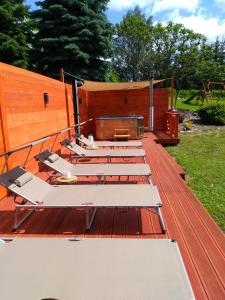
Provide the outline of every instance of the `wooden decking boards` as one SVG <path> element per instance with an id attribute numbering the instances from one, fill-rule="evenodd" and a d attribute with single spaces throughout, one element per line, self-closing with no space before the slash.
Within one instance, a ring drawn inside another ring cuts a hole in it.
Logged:
<path id="1" fill-rule="evenodd" d="M 169 136 L 165 131 L 162 131 L 158 130 L 154 132 L 155 139 L 156 143 L 158 143 L 164 145 L 177 145 L 180 141 L 180 139 L 178 138 Z"/>
<path id="2" fill-rule="evenodd" d="M 147 156 L 147 160 L 152 170 L 152 178 L 154 183 L 157 184 L 163 204 L 162 211 L 167 229 L 166 234 L 162 234 L 157 216 L 153 210 L 141 209 L 98 209 L 92 228 L 89 232 L 85 231 L 84 220 L 85 222 L 83 210 L 65 209 L 45 209 L 35 212 L 21 228 L 15 233 L 11 232 L 14 213 L 13 197 L 4 198 L 0 203 L 0 236 L 17 236 L 21 237 L 32 236 L 51 237 L 73 235 L 93 238 L 98 237 L 102 238 L 106 237 L 137 238 L 171 238 L 177 240 L 196 298 L 197 299 L 225 299 L 225 239 L 224 234 L 218 227 L 213 220 L 187 185 L 181 176 L 184 172 L 182 169 L 160 144 L 155 143 L 156 136 L 151 133 L 147 133 L 143 139 L 143 143 Z M 39 175 L 46 179 L 46 172 Z M 134 181 L 138 178 L 132 178 Z"/>

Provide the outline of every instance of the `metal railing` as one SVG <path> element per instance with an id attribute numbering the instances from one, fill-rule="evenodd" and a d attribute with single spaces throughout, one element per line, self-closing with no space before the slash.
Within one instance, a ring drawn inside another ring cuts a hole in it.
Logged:
<path id="1" fill-rule="evenodd" d="M 3 157 L 5 157 L 5 162 L 2 169 L 1 173 L 3 172 L 8 161 L 10 155 L 12 155 L 12 154 L 20 151 L 30 147 L 30 149 L 26 158 L 25 162 L 23 166 L 25 167 L 27 161 L 31 151 L 32 147 L 38 144 L 43 143 L 51 138 L 55 136 L 56 137 L 51 148 L 52 151 L 58 135 L 68 131 L 72 129 L 76 130 L 76 129 L 81 127 L 86 124 L 92 121 L 93 121 L 93 119 L 89 119 L 87 120 L 83 122 L 69 127 L 61 130 L 52 134 L 45 136 L 40 139 L 36 140 L 32 142 L 21 146 L 12 150 L 6 152 L 2 154 L 0 154 L 0 158 Z"/>

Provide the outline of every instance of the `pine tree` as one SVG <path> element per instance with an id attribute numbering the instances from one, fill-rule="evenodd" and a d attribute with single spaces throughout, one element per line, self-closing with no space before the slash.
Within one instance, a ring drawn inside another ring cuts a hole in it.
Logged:
<path id="1" fill-rule="evenodd" d="M 27 42 L 27 33 L 28 31 L 27 26 L 27 22 L 29 14 L 27 6 L 24 5 L 23 0 L 16 0 L 18 1 L 10 0 L 2 0 L 0 6 L 0 61 L 7 63 L 27 69 L 29 57 L 28 55 L 29 49 Z"/>
<path id="2" fill-rule="evenodd" d="M 59 69 L 62 68 L 68 72 L 84 78 L 104 81 L 106 75 L 108 64 L 106 60 L 110 53 L 111 33 L 111 24 L 106 20 L 105 12 L 108 0 L 46 0 L 37 4 L 42 8 L 33 13 L 33 17 L 37 20 L 38 31 L 35 37 L 34 48 L 34 54 L 37 70 L 47 75 L 58 78 L 59 76 Z"/>

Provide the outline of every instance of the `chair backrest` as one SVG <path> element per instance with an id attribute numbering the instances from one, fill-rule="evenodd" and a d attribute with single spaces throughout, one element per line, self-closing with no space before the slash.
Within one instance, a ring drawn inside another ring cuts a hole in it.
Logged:
<path id="1" fill-rule="evenodd" d="M 33 203 L 34 204 L 44 200 L 48 193 L 54 189 L 55 188 L 43 180 L 39 178 L 33 174 L 20 167 L 16 167 L 12 169 L 5 173 L 0 176 L 0 184 L 16 194 Z"/>
<path id="2" fill-rule="evenodd" d="M 85 155 L 86 151 L 86 150 L 78 145 L 73 141 L 71 141 L 67 139 L 65 139 L 61 144 L 67 148 L 68 149 L 72 151 L 81 156 Z"/>
<path id="3" fill-rule="evenodd" d="M 35 158 L 51 168 L 62 174 L 63 174 L 64 171 L 71 171 L 73 168 L 73 164 L 72 164 L 58 155 L 48 150 L 45 150 L 36 156 Z M 52 161 L 51 157 L 55 157 Z"/>
<path id="4" fill-rule="evenodd" d="M 79 135 L 81 136 L 77 137 L 78 140 L 88 146 L 92 146 L 92 142 L 87 138 L 83 135 Z"/>

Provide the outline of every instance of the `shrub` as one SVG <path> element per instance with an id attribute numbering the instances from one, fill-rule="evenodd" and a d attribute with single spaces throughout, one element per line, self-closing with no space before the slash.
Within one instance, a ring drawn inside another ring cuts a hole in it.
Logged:
<path id="1" fill-rule="evenodd" d="M 183 122 L 182 126 L 183 124 L 183 130 L 191 130 L 191 128 L 193 124 L 193 122 L 189 120 L 190 121 L 188 121 Z"/>
<path id="2" fill-rule="evenodd" d="M 214 103 L 206 104 L 202 105 L 198 111 L 200 117 L 203 123 L 211 124 L 216 125 L 221 125 L 225 124 L 225 105 L 222 103 L 221 103 L 217 102 L 219 103 Z"/>

